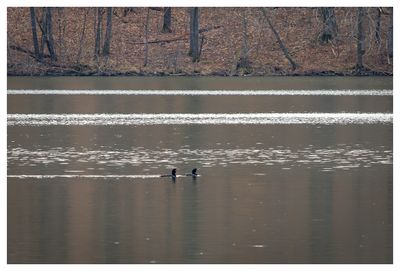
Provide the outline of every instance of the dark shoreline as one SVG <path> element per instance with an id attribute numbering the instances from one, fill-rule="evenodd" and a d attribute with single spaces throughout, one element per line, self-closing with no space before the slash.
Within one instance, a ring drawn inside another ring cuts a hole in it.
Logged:
<path id="1" fill-rule="evenodd" d="M 115 77 L 119 76 L 152 77 L 182 77 L 186 76 L 195 77 L 215 76 L 220 77 L 252 77 L 275 76 L 293 77 L 300 76 L 319 76 L 323 77 L 342 76 L 344 77 L 349 76 L 358 76 L 362 77 L 377 76 L 393 76 L 393 73 L 384 72 L 368 70 L 358 72 L 354 70 L 350 71 L 337 72 L 335 71 L 319 71 L 303 72 L 261 73 L 239 74 L 230 74 L 227 72 L 215 72 L 207 74 L 197 73 L 176 73 L 154 72 L 150 73 L 146 72 L 139 72 L 129 71 L 127 72 L 111 71 L 98 72 L 94 71 L 64 71 L 62 72 L 50 70 L 42 73 L 7 72 L 7 76 L 33 76 L 37 77 L 44 76 L 68 76 L 87 77 L 94 76 Z"/>

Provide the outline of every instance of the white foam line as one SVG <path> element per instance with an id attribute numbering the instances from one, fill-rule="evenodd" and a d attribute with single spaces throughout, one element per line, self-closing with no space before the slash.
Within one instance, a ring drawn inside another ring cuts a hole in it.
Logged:
<path id="1" fill-rule="evenodd" d="M 207 95 L 222 96 L 226 95 L 249 96 L 296 96 L 311 96 L 309 95 L 318 96 L 322 95 L 337 96 L 392 96 L 394 91 L 385 89 L 381 90 L 331 90 L 328 89 L 324 90 L 8 90 L 7 95 L 187 95 L 194 96 Z"/>
<path id="2" fill-rule="evenodd" d="M 246 113 L 218 114 L 209 113 L 205 114 L 7 114 L 7 126 L 21 125 L 34 126 L 59 125 L 162 125 L 185 124 L 362 124 L 385 123 L 393 123 L 393 113 Z"/>

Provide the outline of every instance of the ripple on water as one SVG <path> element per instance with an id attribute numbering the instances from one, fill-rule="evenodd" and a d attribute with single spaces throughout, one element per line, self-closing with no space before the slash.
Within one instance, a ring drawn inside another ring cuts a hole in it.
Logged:
<path id="1" fill-rule="evenodd" d="M 318 96 L 324 95 L 331 96 L 392 96 L 394 91 L 390 90 L 344 90 L 332 90 L 328 89 L 318 90 L 31 90 L 28 89 L 24 90 L 7 90 L 7 95 L 156 95 L 160 96 L 171 95 L 188 95 L 192 96 L 207 95 L 214 95 L 223 96 L 227 95 L 246 96 L 307 96 L 313 95 Z"/>
<path id="2" fill-rule="evenodd" d="M 391 124 L 393 117 L 391 113 L 242 113 L 220 114 L 209 113 L 199 114 L 192 114 L 180 113 L 178 114 L 7 114 L 7 126 L 40 126 L 63 125 L 83 125 L 87 126 L 92 125 L 172 125 L 195 124 L 203 125 L 238 124 L 309 124 L 316 125 L 321 124 L 326 125 L 367 124 Z"/>
<path id="3" fill-rule="evenodd" d="M 21 147 L 9 148 L 7 152 L 8 164 L 14 168 L 39 167 L 44 164 L 48 166 L 55 165 L 71 165 L 64 169 L 64 173 L 82 173 L 84 169 L 94 171 L 107 168 L 139 166 L 143 169 L 150 169 L 169 168 L 181 164 L 190 164 L 194 162 L 201 167 L 207 168 L 216 167 L 226 167 L 231 164 L 240 165 L 256 165 L 279 166 L 286 171 L 303 166 L 319 168 L 321 171 L 346 170 L 371 167 L 375 165 L 393 165 L 392 151 L 387 149 L 383 146 L 379 146 L 374 149 L 350 145 L 339 145 L 322 148 L 311 146 L 299 149 L 291 149 L 283 147 L 277 148 L 249 148 L 227 149 L 218 148 L 212 149 L 155 149 L 134 148 L 127 150 L 113 150 L 103 149 L 93 150 L 74 148 L 60 147 L 48 149 L 26 149 Z M 262 176 L 263 172 L 258 172 L 253 175 Z"/>

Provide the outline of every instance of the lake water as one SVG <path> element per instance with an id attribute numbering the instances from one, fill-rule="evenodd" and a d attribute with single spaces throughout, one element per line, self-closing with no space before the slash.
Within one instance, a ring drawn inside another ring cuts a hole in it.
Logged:
<path id="1" fill-rule="evenodd" d="M 132 78 L 128 77 L 96 78 L 55 77 L 51 78 L 10 77 L 8 81 L 7 152 L 8 263 L 391 263 L 393 259 L 393 111 L 392 78 L 330 78 L 295 77 L 239 78 Z M 177 168 L 177 178 L 160 178 L 160 174 L 169 174 L 172 168 Z M 195 178 L 186 176 L 195 166 L 200 176 Z"/>

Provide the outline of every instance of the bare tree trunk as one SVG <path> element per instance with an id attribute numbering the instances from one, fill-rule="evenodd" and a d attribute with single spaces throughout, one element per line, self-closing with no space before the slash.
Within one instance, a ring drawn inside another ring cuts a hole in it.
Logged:
<path id="1" fill-rule="evenodd" d="M 42 34 L 41 38 L 40 51 L 40 55 L 43 56 L 44 56 L 44 49 L 46 44 L 47 36 L 47 29 L 46 24 L 47 26 L 46 19 L 47 19 L 46 14 L 46 8 L 42 8 L 42 17 L 41 24 L 39 21 L 39 26 L 41 30 Z"/>
<path id="2" fill-rule="evenodd" d="M 164 8 L 163 25 L 162 32 L 165 33 L 170 33 L 172 32 L 171 25 L 171 7 L 166 7 Z"/>
<path id="3" fill-rule="evenodd" d="M 79 45 L 79 49 L 77 54 L 76 63 L 79 64 L 81 56 L 83 44 L 83 42 L 85 35 L 86 24 L 87 16 L 89 10 L 86 10 L 84 15 L 83 24 L 82 33 L 80 39 Z"/>
<path id="4" fill-rule="evenodd" d="M 42 25 L 39 24 L 40 27 L 42 32 L 42 37 L 41 41 L 40 54 L 42 57 L 44 54 L 44 49 L 46 44 L 52 61 L 57 61 L 57 57 L 55 52 L 52 31 L 52 25 L 51 8 L 49 7 L 47 8 L 42 8 Z"/>
<path id="5" fill-rule="evenodd" d="M 387 44 L 388 56 L 391 58 L 393 58 L 393 8 L 391 8 L 391 12 L 389 14 L 390 17 L 388 30 L 387 39 Z"/>
<path id="6" fill-rule="evenodd" d="M 63 7 L 59 7 L 57 8 L 56 9 L 57 13 L 58 31 L 58 54 L 59 58 L 63 59 L 65 54 L 65 44 L 64 39 L 66 26 L 65 11 Z"/>
<path id="7" fill-rule="evenodd" d="M 107 10 L 107 18 L 106 31 L 104 44 L 103 49 L 103 53 L 102 51 L 103 56 L 106 56 L 110 54 L 110 46 L 112 34 L 112 7 L 108 7 Z"/>
<path id="8" fill-rule="evenodd" d="M 327 42 L 333 40 L 334 40 L 337 35 L 337 31 L 338 31 L 337 27 L 336 18 L 334 12 L 334 8 L 332 7 L 321 7 L 320 10 L 322 15 L 323 23 L 324 23 L 322 32 L 320 36 L 320 40 L 323 42 Z"/>
<path id="9" fill-rule="evenodd" d="M 365 39 L 363 27 L 363 22 L 365 14 L 365 12 L 364 8 L 360 7 L 358 7 L 357 26 L 357 57 L 356 72 L 359 73 L 363 71 L 364 70 L 363 61 L 363 56 L 365 52 Z"/>
<path id="10" fill-rule="evenodd" d="M 280 37 L 278 33 L 273 26 L 267 14 L 266 8 L 261 8 L 261 10 L 265 19 L 266 19 L 268 24 L 275 36 L 283 53 L 290 63 L 292 67 L 292 70 L 295 70 L 298 66 L 293 60 L 290 56 L 288 51 Z"/>
<path id="11" fill-rule="evenodd" d="M 100 55 L 100 45 L 102 26 L 102 8 L 97 8 L 97 18 L 95 14 L 95 26 L 96 24 L 95 31 L 95 43 L 94 54 L 95 58 Z"/>
<path id="12" fill-rule="evenodd" d="M 147 12 L 145 26 L 145 57 L 143 66 L 146 67 L 148 63 L 148 30 L 150 10 L 148 7 Z"/>
<path id="13" fill-rule="evenodd" d="M 250 63 L 248 57 L 249 50 L 248 41 L 248 31 L 246 13 L 246 8 L 243 9 L 242 18 L 242 22 L 243 28 L 242 33 L 243 39 L 243 43 L 241 55 L 236 65 L 236 71 L 242 69 L 245 74 L 250 73 L 251 71 Z"/>
<path id="14" fill-rule="evenodd" d="M 188 8 L 189 18 L 190 22 L 189 20 L 189 50 L 188 55 L 191 56 L 192 54 L 192 50 L 193 36 L 193 32 L 192 15 L 192 9 L 194 8 Z"/>
<path id="15" fill-rule="evenodd" d="M 243 15 L 242 21 L 243 25 L 243 46 L 242 57 L 247 59 L 248 51 L 249 51 L 248 47 L 248 43 L 247 26 L 246 10 L 245 8 Z"/>
<path id="16" fill-rule="evenodd" d="M 39 46 L 38 42 L 36 26 L 36 19 L 34 6 L 30 8 L 31 23 L 32 31 L 33 41 L 35 56 L 36 57 L 38 61 L 42 61 L 42 55 L 39 50 Z"/>
<path id="17" fill-rule="evenodd" d="M 54 43 L 52 31 L 52 20 L 51 7 L 48 7 L 46 11 L 46 15 L 47 19 L 46 18 L 47 28 L 47 44 L 50 55 L 52 61 L 57 61 L 57 58 L 54 46 Z"/>
<path id="18" fill-rule="evenodd" d="M 194 62 L 198 62 L 199 60 L 199 14 L 198 7 L 192 7 L 194 8 L 189 8 L 190 16 L 190 44 L 189 53 L 188 55 L 192 57 L 192 61 Z"/>
<path id="19" fill-rule="evenodd" d="M 381 28 L 380 30 L 381 22 L 381 8 L 376 8 L 377 12 L 377 15 L 375 23 L 375 40 L 378 45 L 382 44 L 381 43 Z"/>

